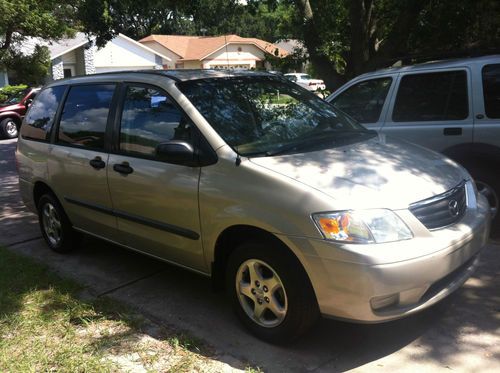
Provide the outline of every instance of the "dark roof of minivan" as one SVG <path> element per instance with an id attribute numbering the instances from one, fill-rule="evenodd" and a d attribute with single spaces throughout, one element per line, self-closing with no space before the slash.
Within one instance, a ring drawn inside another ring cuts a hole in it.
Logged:
<path id="1" fill-rule="evenodd" d="M 57 82 L 68 81 L 79 79 L 92 79 L 92 77 L 99 77 L 112 75 L 115 76 L 121 76 L 133 74 L 153 74 L 167 77 L 177 81 L 185 81 L 212 78 L 237 77 L 242 76 L 277 76 L 277 74 L 269 73 L 265 71 L 233 70 L 217 69 L 181 69 L 177 70 L 137 70 L 115 71 L 81 76 L 77 76 L 65 79 L 58 80 Z"/>

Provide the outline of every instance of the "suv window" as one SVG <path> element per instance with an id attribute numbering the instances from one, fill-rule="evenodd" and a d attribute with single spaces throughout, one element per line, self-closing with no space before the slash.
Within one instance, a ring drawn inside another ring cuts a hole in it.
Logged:
<path id="1" fill-rule="evenodd" d="M 500 118 L 500 64 L 496 64 L 492 65 L 486 65 L 482 70 L 483 92 L 484 98 L 484 102 L 486 114 L 489 118 Z"/>
<path id="2" fill-rule="evenodd" d="M 378 121 L 387 95 L 392 82 L 392 78 L 387 77 L 364 81 L 356 84 L 340 94 L 333 102 L 334 106 L 350 115 L 361 123 L 374 123 Z"/>
<path id="3" fill-rule="evenodd" d="M 96 149 L 104 149 L 104 139 L 109 110 L 115 87 L 115 85 L 109 84 L 97 84 L 95 85 L 89 85 L 75 86 L 71 87 L 66 100 L 60 122 L 58 137 L 58 142 L 75 146 Z"/>
<path id="4" fill-rule="evenodd" d="M 396 99 L 392 118 L 394 122 L 431 121 L 460 120 L 466 119 L 468 114 L 467 74 L 465 70 L 444 72 L 406 75 L 401 80 Z"/>
<path id="5" fill-rule="evenodd" d="M 134 86 L 128 86 L 127 88 L 121 121 L 120 138 L 120 149 L 122 152 L 133 153 L 150 157 L 154 157 L 156 150 L 158 144 L 172 140 L 179 140 L 190 141 L 192 134 L 191 127 L 184 115 L 174 104 L 164 91 L 156 87 Z"/>
<path id="6" fill-rule="evenodd" d="M 21 137 L 34 140 L 49 141 L 49 134 L 52 127 L 57 109 L 67 86 L 57 86 L 55 87 L 45 89 L 39 93 L 37 99 L 32 103 L 21 129 Z"/>

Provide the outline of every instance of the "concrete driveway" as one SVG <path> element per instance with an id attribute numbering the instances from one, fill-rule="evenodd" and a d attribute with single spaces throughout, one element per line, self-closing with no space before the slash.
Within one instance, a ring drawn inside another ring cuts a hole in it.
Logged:
<path id="1" fill-rule="evenodd" d="M 417 371 L 500 372 L 500 245 L 491 242 L 484 251 L 479 271 L 459 291 L 433 308 L 406 319 L 379 325 L 357 325 L 323 319 L 311 333 L 290 346 L 278 347 L 261 342 L 246 333 L 233 315 L 223 294 L 214 294 L 208 279 L 178 268 L 94 239 L 86 238 L 81 249 L 71 255 L 58 255 L 51 252 L 41 239 L 36 216 L 26 211 L 20 199 L 14 158 L 15 140 L 1 140 L 0 145 L 0 243 L 11 250 L 36 259 L 47 264 L 56 271 L 83 283 L 92 297 L 106 295 L 130 305 L 155 322 L 190 334 L 203 340 L 217 352 L 218 359 L 236 368 L 242 368 L 248 363 L 270 372 L 332 372 L 352 370 L 359 372 L 388 371 Z"/>

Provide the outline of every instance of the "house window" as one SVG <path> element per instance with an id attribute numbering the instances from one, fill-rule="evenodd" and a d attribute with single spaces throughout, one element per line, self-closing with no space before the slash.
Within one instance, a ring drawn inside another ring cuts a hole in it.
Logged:
<path id="1" fill-rule="evenodd" d="M 64 78 L 67 78 L 72 77 L 72 70 L 68 68 L 67 70 L 65 67 L 64 72 Z"/>
<path id="2" fill-rule="evenodd" d="M 250 64 L 245 64 L 229 65 L 225 64 L 223 65 L 212 65 L 211 68 L 216 69 L 235 69 L 244 70 L 248 70 L 251 68 Z"/>
<path id="3" fill-rule="evenodd" d="M 175 66 L 176 69 L 183 69 L 184 67 L 184 63 L 176 63 Z"/>

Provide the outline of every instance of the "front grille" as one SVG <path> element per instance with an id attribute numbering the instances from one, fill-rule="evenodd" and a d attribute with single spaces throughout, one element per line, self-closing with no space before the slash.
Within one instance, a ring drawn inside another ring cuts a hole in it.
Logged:
<path id="1" fill-rule="evenodd" d="M 467 206 L 465 180 L 454 188 L 444 193 L 431 198 L 414 203 L 410 205 L 409 209 L 426 228 L 433 230 L 442 228 L 453 224 L 459 221 L 465 213 Z"/>

